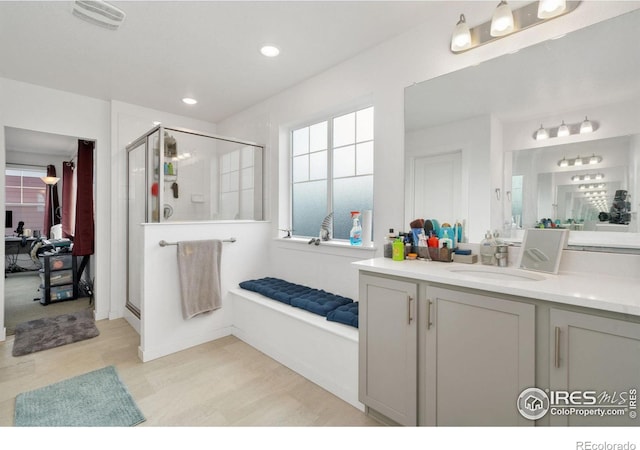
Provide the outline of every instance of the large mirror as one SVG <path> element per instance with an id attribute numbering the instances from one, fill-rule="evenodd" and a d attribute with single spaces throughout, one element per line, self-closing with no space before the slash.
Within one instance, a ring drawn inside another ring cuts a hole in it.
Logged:
<path id="1" fill-rule="evenodd" d="M 569 246 L 640 249 L 640 235 L 638 227 L 640 148 L 640 43 L 636 36 L 640 23 L 640 9 L 490 61 L 408 87 L 405 91 L 405 134 L 407 216 L 431 216 L 429 207 L 424 211 L 418 199 L 431 195 L 421 167 L 431 166 L 430 158 L 456 155 L 449 167 L 462 181 L 459 197 L 452 200 L 457 206 L 444 220 L 464 219 L 469 242 L 479 242 L 487 229 L 497 230 L 517 241 L 525 230 L 549 219 L 556 226 L 570 229 Z M 580 126 L 587 117 L 592 124 L 593 132 L 580 134 Z M 569 136 L 557 136 L 558 128 L 563 122 L 570 127 Z M 542 127 L 551 135 L 546 140 L 536 139 L 536 131 Z M 612 218 L 620 205 L 626 206 L 625 216 Z"/>

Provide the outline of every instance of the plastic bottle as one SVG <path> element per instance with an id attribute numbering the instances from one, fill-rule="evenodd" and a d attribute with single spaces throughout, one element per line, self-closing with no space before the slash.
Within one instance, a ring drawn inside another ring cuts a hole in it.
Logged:
<path id="1" fill-rule="evenodd" d="M 485 237 L 480 244 L 480 253 L 481 263 L 487 265 L 495 265 L 495 258 L 496 246 L 495 241 L 490 231 L 486 231 Z"/>
<path id="2" fill-rule="evenodd" d="M 359 221 L 358 217 L 360 212 L 354 211 L 351 212 L 353 221 L 353 225 L 350 234 L 350 244 L 354 246 L 362 246 L 362 228 Z"/>
<path id="3" fill-rule="evenodd" d="M 446 230 L 443 230 L 443 236 L 439 241 L 439 246 L 440 248 L 447 247 L 450 249 L 454 248 L 452 239 L 449 236 L 448 230 L 444 229 Z"/>
<path id="4" fill-rule="evenodd" d="M 392 229 L 389 229 L 389 233 L 385 236 L 384 243 L 384 257 L 388 258 L 392 258 L 392 246 L 395 239 L 394 233 L 394 229 L 390 228 Z"/>
<path id="5" fill-rule="evenodd" d="M 405 252 L 405 248 L 403 240 L 400 236 L 398 236 L 393 243 L 392 248 L 392 259 L 396 261 L 400 261 L 404 260 Z"/>

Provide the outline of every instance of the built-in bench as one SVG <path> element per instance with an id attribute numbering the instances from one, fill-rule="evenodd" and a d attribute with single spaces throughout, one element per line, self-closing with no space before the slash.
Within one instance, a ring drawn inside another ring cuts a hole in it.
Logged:
<path id="1" fill-rule="evenodd" d="M 364 405 L 358 401 L 358 328 L 327 320 L 323 316 L 273 300 L 255 292 L 240 288 L 229 290 L 232 301 L 232 334 L 357 408 L 364 411 Z"/>

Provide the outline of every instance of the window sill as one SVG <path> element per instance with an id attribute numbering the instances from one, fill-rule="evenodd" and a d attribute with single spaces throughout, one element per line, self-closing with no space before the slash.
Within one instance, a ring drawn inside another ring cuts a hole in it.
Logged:
<path id="1" fill-rule="evenodd" d="M 310 251 L 341 256 L 358 257 L 368 258 L 373 257 L 377 248 L 373 243 L 368 246 L 352 246 L 346 241 L 331 240 L 329 241 L 322 241 L 319 245 L 309 244 L 310 238 L 280 238 L 273 238 L 277 246 L 283 248 L 300 251 Z"/>

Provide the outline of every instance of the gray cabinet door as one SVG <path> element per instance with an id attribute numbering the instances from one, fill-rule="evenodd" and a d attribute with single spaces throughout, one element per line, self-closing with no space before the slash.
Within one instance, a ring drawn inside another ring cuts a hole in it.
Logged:
<path id="1" fill-rule="evenodd" d="M 574 392 L 574 398 L 570 400 L 556 400 L 552 402 L 560 409 L 573 407 L 575 411 L 584 409 L 602 411 L 602 415 L 554 414 L 550 413 L 550 424 L 569 426 L 636 426 L 640 425 L 633 397 L 640 388 L 640 324 L 614 319 L 555 309 L 550 310 L 550 391 Z M 596 405 L 589 405 L 594 402 L 586 396 L 585 391 L 595 392 Z"/>
<path id="2" fill-rule="evenodd" d="M 493 426 L 534 425 L 530 421 L 521 416 L 517 409 L 518 396 L 525 389 L 535 385 L 535 309 L 534 305 L 429 286 L 427 290 L 425 348 L 425 380 L 422 386 L 425 416 L 422 421 L 425 425 L 464 426 Z"/>
<path id="3" fill-rule="evenodd" d="M 360 275 L 359 293 L 359 398 L 361 402 L 399 424 L 413 426 L 417 425 L 417 323 L 416 319 L 417 283 L 408 282 L 364 275 Z"/>

